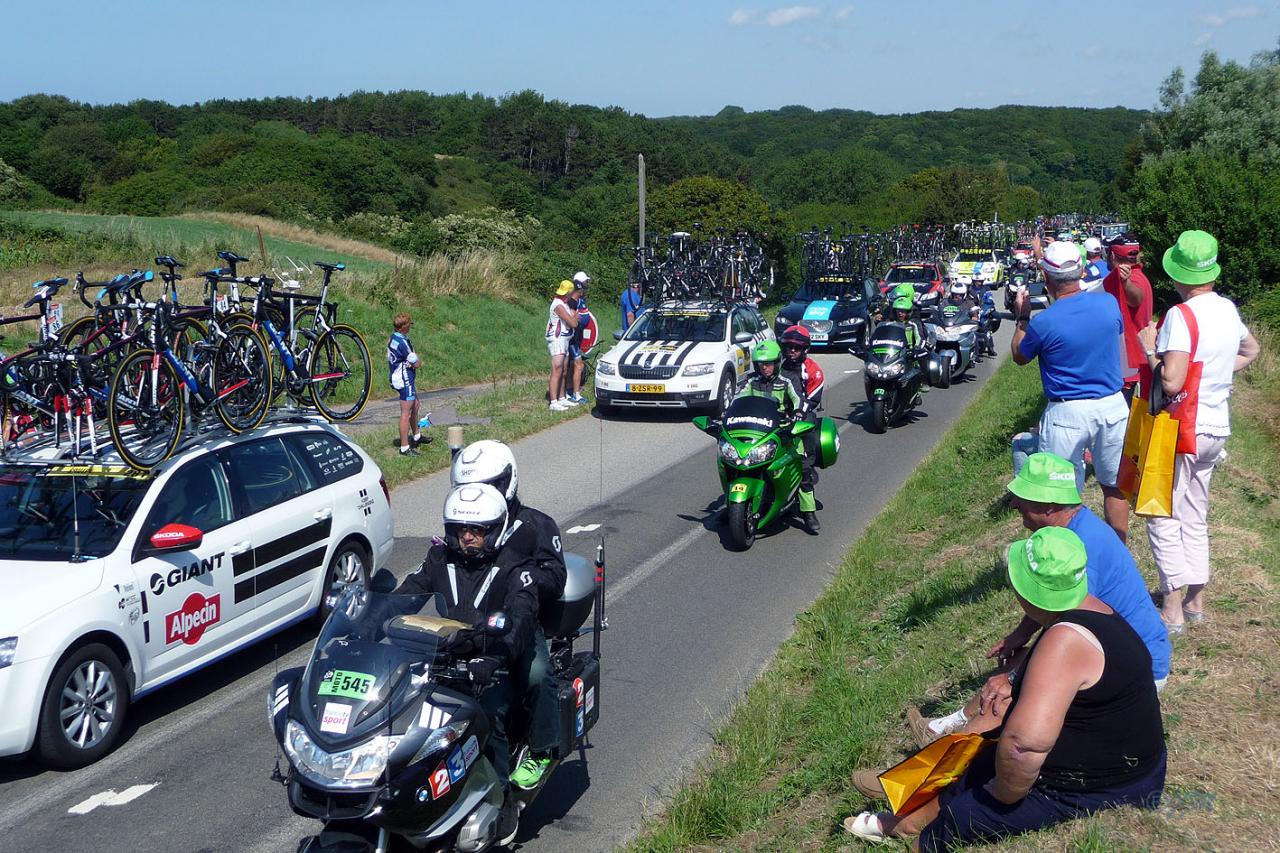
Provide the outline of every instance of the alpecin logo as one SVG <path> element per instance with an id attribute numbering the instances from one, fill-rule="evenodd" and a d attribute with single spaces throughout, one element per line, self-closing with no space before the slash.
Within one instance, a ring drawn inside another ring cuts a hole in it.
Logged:
<path id="1" fill-rule="evenodd" d="M 188 596 L 179 610 L 165 616 L 165 644 L 170 645 L 180 640 L 183 644 L 192 645 L 198 643 L 206 629 L 220 620 L 220 593 L 207 597 L 196 591 Z"/>

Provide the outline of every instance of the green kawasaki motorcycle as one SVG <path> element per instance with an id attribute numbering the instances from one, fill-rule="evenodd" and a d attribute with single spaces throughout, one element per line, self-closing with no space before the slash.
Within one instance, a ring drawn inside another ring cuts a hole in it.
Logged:
<path id="1" fill-rule="evenodd" d="M 819 431 L 817 468 L 825 468 L 835 463 L 839 448 L 839 439 L 834 422 L 824 416 L 818 426 L 806 421 L 785 422 L 772 398 L 746 396 L 732 402 L 719 423 L 701 415 L 693 419 L 694 426 L 718 439 L 718 471 L 725 496 L 729 539 L 736 550 L 746 550 L 753 544 L 757 532 L 782 517 L 795 506 L 802 475 L 803 446 L 801 436 L 815 429 Z"/>

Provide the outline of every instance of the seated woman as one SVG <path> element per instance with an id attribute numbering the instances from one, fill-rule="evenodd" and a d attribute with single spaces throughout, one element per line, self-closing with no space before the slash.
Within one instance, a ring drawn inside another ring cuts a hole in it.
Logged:
<path id="1" fill-rule="evenodd" d="M 1017 679 L 1003 726 L 990 734 L 999 741 L 976 758 L 964 775 L 930 802 L 903 817 L 865 812 L 843 821 L 847 832 L 869 841 L 916 836 L 918 851 L 945 851 L 962 844 L 1019 834 L 1124 804 L 1151 809 L 1159 804 L 1167 764 L 1160 713 L 1147 647 L 1126 621 L 1087 591 L 1085 547 L 1075 532 L 1048 526 L 1010 545 L 1007 572 L 1023 611 L 1044 627 Z"/>

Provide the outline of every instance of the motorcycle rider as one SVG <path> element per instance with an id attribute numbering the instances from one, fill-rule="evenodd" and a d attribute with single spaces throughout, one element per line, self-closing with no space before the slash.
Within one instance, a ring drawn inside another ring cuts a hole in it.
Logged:
<path id="1" fill-rule="evenodd" d="M 793 325 L 784 330 L 781 340 L 782 353 L 781 376 L 792 384 L 801 400 L 798 418 L 813 424 L 815 428 L 801 436 L 804 452 L 802 475 L 800 508 L 807 531 L 815 535 L 821 528 L 816 513 L 816 498 L 813 491 L 817 481 L 816 465 L 819 440 L 819 411 L 825 386 L 824 374 L 817 362 L 808 356 L 811 340 L 809 331 L 801 325 Z M 806 509 L 804 496 L 807 492 L 813 500 L 812 509 Z"/>
<path id="2" fill-rule="evenodd" d="M 968 285 L 962 280 L 957 279 L 952 282 L 946 301 L 942 305 L 954 305 L 967 312 L 970 317 L 977 319 L 980 311 L 979 304 L 970 292 Z"/>
<path id="3" fill-rule="evenodd" d="M 923 400 L 920 391 L 924 369 L 922 360 L 928 357 L 929 351 L 928 337 L 921 321 L 913 316 L 914 300 L 909 296 L 898 296 L 892 301 L 893 319 L 905 327 L 907 343 L 911 350 L 911 358 L 916 364 L 916 370 L 906 389 L 907 393 L 911 395 L 911 406 L 919 406 Z"/>
<path id="4" fill-rule="evenodd" d="M 552 607 L 563 596 L 567 575 L 558 525 L 549 515 L 522 503 L 518 495 L 518 468 L 510 446 L 495 440 L 480 440 L 467 445 L 455 456 L 450 472 L 451 485 L 488 484 L 504 496 L 511 525 L 501 544 L 501 550 L 531 565 L 540 607 Z M 558 740 L 558 713 L 554 681 L 547 677 L 550 669 L 548 644 L 542 625 L 537 624 L 532 642 L 534 652 L 521 680 L 525 686 L 524 701 L 530 709 L 529 750 L 511 777 L 513 783 L 524 789 L 535 788 L 552 762 L 551 753 Z"/>
<path id="5" fill-rule="evenodd" d="M 451 635 L 443 649 L 467 661 L 465 666 L 474 684 L 486 687 L 475 697 L 491 722 L 491 732 L 484 751 L 504 787 L 504 802 L 498 822 L 498 845 L 508 845 L 517 831 L 519 808 L 509 789 L 511 753 L 507 733 L 507 720 L 514 695 L 511 675 L 496 675 L 501 667 L 515 673 L 527 668 L 538 618 L 538 596 L 531 566 L 524 556 L 500 547 L 510 527 L 506 500 L 493 486 L 474 483 L 453 488 L 446 499 L 443 515 L 446 541 L 431 546 L 418 569 L 401 583 L 396 594 L 438 593 L 443 596 L 448 617 L 473 626 Z"/>

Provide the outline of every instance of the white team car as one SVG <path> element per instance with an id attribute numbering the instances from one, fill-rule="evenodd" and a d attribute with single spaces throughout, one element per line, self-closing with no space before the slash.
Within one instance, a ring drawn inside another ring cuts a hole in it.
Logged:
<path id="1" fill-rule="evenodd" d="M 385 481 L 373 460 L 331 426 L 300 418 L 239 435 L 217 432 L 194 443 L 147 475 L 105 459 L 98 463 L 58 462 L 53 448 L 0 463 L 0 713 L 0 757 L 32 751 L 46 764 L 69 769 L 96 761 L 116 745 L 131 701 L 326 608 L 327 593 L 341 583 L 367 580 L 372 568 L 389 559 L 393 544 L 393 521 Z"/>
<path id="2" fill-rule="evenodd" d="M 612 348 L 598 360 L 595 377 L 597 408 L 606 414 L 621 407 L 647 408 L 700 408 L 721 409 L 731 401 L 743 377 L 751 370 L 750 353 L 756 342 L 774 338 L 774 332 L 758 309 L 752 305 L 705 302 L 670 302 L 645 311 Z"/>
<path id="3" fill-rule="evenodd" d="M 1006 268 L 1003 260 L 992 249 L 976 248 L 961 248 L 948 264 L 948 274 L 955 279 L 973 287 L 994 289 L 1004 284 Z"/>

